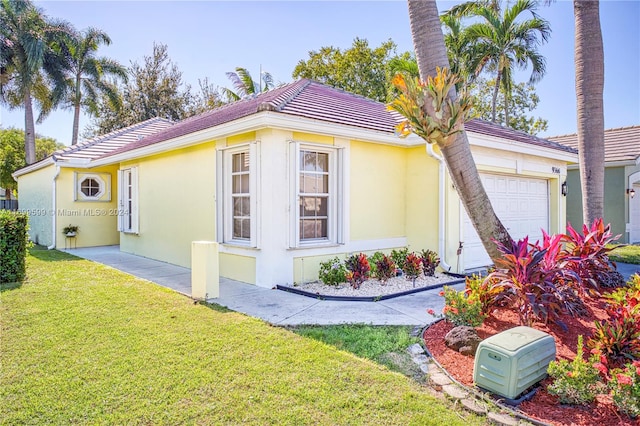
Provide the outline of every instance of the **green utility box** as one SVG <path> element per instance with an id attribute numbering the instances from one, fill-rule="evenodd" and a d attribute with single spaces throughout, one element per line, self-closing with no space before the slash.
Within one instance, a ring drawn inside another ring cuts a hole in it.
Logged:
<path id="1" fill-rule="evenodd" d="M 525 326 L 519 326 L 500 333 L 483 340 L 479 345 L 475 356 L 474 373 L 474 381 L 477 386 L 504 397 L 514 399 L 531 386 L 546 377 L 548 365 L 555 357 L 556 353 L 555 342 L 552 336 L 544 332 Z"/>

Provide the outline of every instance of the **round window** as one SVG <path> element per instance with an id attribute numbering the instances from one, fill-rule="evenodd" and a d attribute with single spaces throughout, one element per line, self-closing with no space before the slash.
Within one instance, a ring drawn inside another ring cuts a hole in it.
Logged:
<path id="1" fill-rule="evenodd" d="M 96 179 L 92 178 L 87 178 L 81 182 L 81 186 L 80 189 L 83 194 L 87 197 L 94 197 L 98 195 L 100 191 L 100 184 Z"/>

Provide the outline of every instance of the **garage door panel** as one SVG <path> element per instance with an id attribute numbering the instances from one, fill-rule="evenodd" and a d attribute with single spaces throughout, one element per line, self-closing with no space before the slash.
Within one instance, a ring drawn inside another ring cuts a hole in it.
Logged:
<path id="1" fill-rule="evenodd" d="M 514 239 L 520 239 L 528 235 L 531 243 L 542 239 L 541 229 L 548 229 L 549 217 L 549 197 L 547 180 L 512 176 L 481 174 L 481 179 L 486 190 L 495 212 Z M 472 269 L 488 265 L 492 263 L 466 213 L 463 209 L 464 269 Z"/>

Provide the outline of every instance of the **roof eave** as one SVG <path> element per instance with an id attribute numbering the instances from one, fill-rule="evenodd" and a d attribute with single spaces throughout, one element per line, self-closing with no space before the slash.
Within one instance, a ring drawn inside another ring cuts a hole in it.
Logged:
<path id="1" fill-rule="evenodd" d="M 468 143 L 472 146 L 478 146 L 509 151 L 513 151 L 534 156 L 540 156 L 570 163 L 578 163 L 578 154 L 558 149 L 507 139 L 499 138 L 481 133 L 477 133 L 470 131 L 466 131 L 470 135 Z"/>
<path id="2" fill-rule="evenodd" d="M 419 137 L 412 135 L 403 139 L 390 133 L 365 129 L 318 120 L 295 116 L 273 111 L 263 111 L 233 121 L 151 145 L 94 160 L 91 163 L 91 167 L 95 167 L 117 163 L 156 154 L 226 137 L 236 134 L 254 131 L 264 128 L 274 128 L 293 129 L 297 131 L 334 136 L 400 146 L 416 146 L 424 142 Z"/>
<path id="3" fill-rule="evenodd" d="M 15 181 L 19 177 L 28 174 L 56 163 L 51 155 L 43 160 L 30 165 L 24 167 L 12 173 L 12 176 Z"/>
<path id="4" fill-rule="evenodd" d="M 317 119 L 307 118 L 289 114 L 277 113 L 272 113 L 269 119 L 269 127 L 275 127 L 285 129 L 289 129 L 316 134 L 377 143 L 405 147 L 418 146 L 426 142 L 418 136 L 413 133 L 407 137 L 403 138 L 390 132 L 379 131 L 353 126 L 343 124 L 339 124 Z"/>

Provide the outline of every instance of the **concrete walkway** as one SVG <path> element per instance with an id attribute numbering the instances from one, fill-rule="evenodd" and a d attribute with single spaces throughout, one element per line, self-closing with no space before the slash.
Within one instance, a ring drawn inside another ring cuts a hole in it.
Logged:
<path id="1" fill-rule="evenodd" d="M 224 278 L 220 278 L 220 297 L 208 301 L 265 321 L 275 325 L 290 325 L 311 324 L 324 325 L 348 323 L 360 323 L 376 325 L 408 325 L 423 326 L 431 323 L 435 319 L 425 311 L 430 308 L 439 313 L 444 306 L 444 299 L 438 295 L 440 288 L 382 301 L 369 302 L 323 301 L 278 290 L 268 289 Z M 68 253 L 109 266 L 135 276 L 172 289 L 187 296 L 191 296 L 191 276 L 190 269 L 142 257 L 121 252 L 119 246 L 68 249 Z M 618 263 L 618 269 L 626 279 L 632 274 L 640 271 L 640 265 Z M 464 284 L 459 284 L 453 288 L 461 289 Z"/>
<path id="2" fill-rule="evenodd" d="M 220 278 L 220 297 L 208 301 L 265 321 L 275 325 L 290 325 L 311 324 L 324 325 L 350 323 L 360 323 L 376 325 L 426 325 L 435 319 L 425 311 L 430 308 L 440 313 L 444 305 L 444 299 L 438 295 L 440 288 L 382 301 L 369 302 L 323 301 L 278 290 L 268 289 L 224 278 Z M 191 275 L 189 269 L 142 257 L 121 252 L 118 245 L 64 250 L 68 253 L 103 264 L 174 290 L 187 296 L 191 295 Z M 462 283 L 457 286 L 462 288 Z"/>

